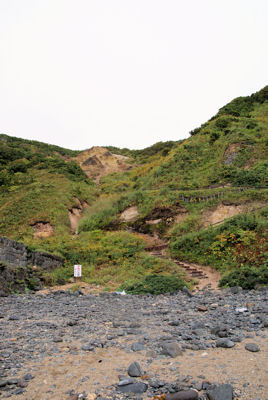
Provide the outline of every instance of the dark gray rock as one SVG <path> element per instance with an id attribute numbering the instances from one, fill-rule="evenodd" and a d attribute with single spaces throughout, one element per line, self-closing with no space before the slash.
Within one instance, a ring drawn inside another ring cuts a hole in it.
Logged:
<path id="1" fill-rule="evenodd" d="M 25 381 L 29 381 L 35 378 L 34 377 L 32 374 L 29 373 L 25 375 L 25 377 L 24 375 L 22 379 Z"/>
<path id="2" fill-rule="evenodd" d="M 128 368 L 128 375 L 132 377 L 140 377 L 144 374 L 142 369 L 139 363 L 137 362 L 132 362 Z"/>
<path id="3" fill-rule="evenodd" d="M 130 393 L 141 394 L 147 391 L 148 387 L 148 385 L 144 383 L 140 382 L 134 382 L 136 383 L 131 383 L 124 385 L 117 384 L 117 391 L 121 392 L 122 393 Z"/>
<path id="4" fill-rule="evenodd" d="M 94 350 L 94 346 L 90 343 L 88 344 L 86 344 L 81 347 L 82 350 L 85 351 L 92 351 Z"/>
<path id="5" fill-rule="evenodd" d="M 184 355 L 183 354 L 183 353 L 180 346 L 175 342 L 170 342 L 172 343 L 164 343 L 160 346 L 162 347 L 161 354 L 167 356 L 174 358 L 178 356 Z"/>
<path id="6" fill-rule="evenodd" d="M 27 391 L 21 388 L 18 388 L 14 390 L 13 393 L 15 395 L 20 395 L 26 392 Z"/>
<path id="7" fill-rule="evenodd" d="M 227 338 L 221 338 L 216 341 L 216 347 L 229 348 L 231 348 L 235 346 L 235 343 L 229 339 Z"/>
<path id="8" fill-rule="evenodd" d="M 131 350 L 136 352 L 137 351 L 141 351 L 145 349 L 145 346 L 141 343 L 133 343 L 131 346 Z"/>
<path id="9" fill-rule="evenodd" d="M 183 292 L 187 294 L 190 298 L 194 296 L 193 295 L 190 291 L 185 285 L 182 290 Z"/>
<path id="10" fill-rule="evenodd" d="M 259 346 L 257 344 L 253 343 L 248 343 L 245 345 L 245 349 L 251 352 L 259 352 L 260 350 Z"/>
<path id="11" fill-rule="evenodd" d="M 231 384 L 224 384 L 217 386 L 210 389 L 210 387 L 206 392 L 207 396 L 209 399 L 210 400 L 232 400 L 233 398 L 233 388 Z"/>
<path id="12" fill-rule="evenodd" d="M 188 390 L 186 391 L 181 391 L 166 395 L 166 400 L 198 400 L 198 392 L 195 390 Z"/>

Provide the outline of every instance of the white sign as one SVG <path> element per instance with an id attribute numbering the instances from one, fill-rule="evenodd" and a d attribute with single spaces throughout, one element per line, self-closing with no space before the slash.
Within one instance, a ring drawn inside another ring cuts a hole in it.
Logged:
<path id="1" fill-rule="evenodd" d="M 74 277 L 81 277 L 82 275 L 82 266 L 80 265 L 74 265 Z"/>

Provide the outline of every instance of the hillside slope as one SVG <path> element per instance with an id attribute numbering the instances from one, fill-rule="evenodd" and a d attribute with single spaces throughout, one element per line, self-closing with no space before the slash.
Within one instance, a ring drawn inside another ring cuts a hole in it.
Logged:
<path id="1" fill-rule="evenodd" d="M 0 182 L 1 186 L 0 211 L 0 235 L 23 241 L 35 249 L 42 249 L 63 256 L 67 266 L 50 277 L 54 283 L 59 277 L 67 279 L 72 275 L 72 263 L 82 263 L 85 267 L 85 279 L 114 289 L 124 282 L 124 287 L 130 286 L 152 274 L 169 277 L 170 273 L 184 279 L 182 270 L 170 260 L 165 262 L 143 251 L 149 243 L 169 243 L 170 256 L 188 261 L 209 264 L 223 273 L 245 267 L 257 274 L 267 267 L 266 242 L 267 227 L 268 125 L 268 86 L 251 96 L 238 98 L 221 108 L 215 116 L 198 128 L 191 132 L 191 136 L 183 141 L 159 143 L 142 150 L 134 150 L 96 147 L 82 152 L 68 150 L 42 143 L 0 135 Z"/>

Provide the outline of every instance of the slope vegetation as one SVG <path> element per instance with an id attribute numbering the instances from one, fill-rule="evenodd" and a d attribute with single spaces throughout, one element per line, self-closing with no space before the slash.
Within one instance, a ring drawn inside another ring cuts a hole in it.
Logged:
<path id="1" fill-rule="evenodd" d="M 152 276 L 159 275 L 169 281 L 170 274 L 184 280 L 183 272 L 170 257 L 211 266 L 224 275 L 222 284 L 244 284 L 243 279 L 251 282 L 249 286 L 265 282 L 267 267 L 267 236 L 268 116 L 268 86 L 251 96 L 238 98 L 221 108 L 215 116 L 198 128 L 192 131 L 190 137 L 182 141 L 159 143 L 142 150 L 118 149 L 114 147 L 101 148 L 97 147 L 81 152 L 68 150 L 42 143 L 13 138 L 4 135 L 0 135 L 0 181 L 1 187 L 0 210 L 1 215 L 0 234 L 24 241 L 33 248 L 43 249 L 63 256 L 67 266 L 55 272 L 49 278 L 53 283 L 72 276 L 72 263 L 84 263 L 85 279 L 113 289 L 124 283 L 123 288 L 139 287 L 139 282 L 144 282 Z M 152 256 L 144 249 L 151 242 L 157 244 L 169 244 L 166 261 Z"/>

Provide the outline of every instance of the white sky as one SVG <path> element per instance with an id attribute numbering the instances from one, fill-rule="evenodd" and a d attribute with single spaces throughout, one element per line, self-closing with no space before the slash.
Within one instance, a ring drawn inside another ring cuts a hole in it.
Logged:
<path id="1" fill-rule="evenodd" d="M 0 132 L 14 136 L 37 140 L 74 149 L 84 149 L 96 145 L 112 145 L 121 147 L 142 148 L 159 141 L 177 140 L 187 137 L 189 132 L 214 115 L 219 108 L 237 96 L 247 95 L 259 90 L 267 84 L 268 66 L 268 0 L 0 0 Z"/>

